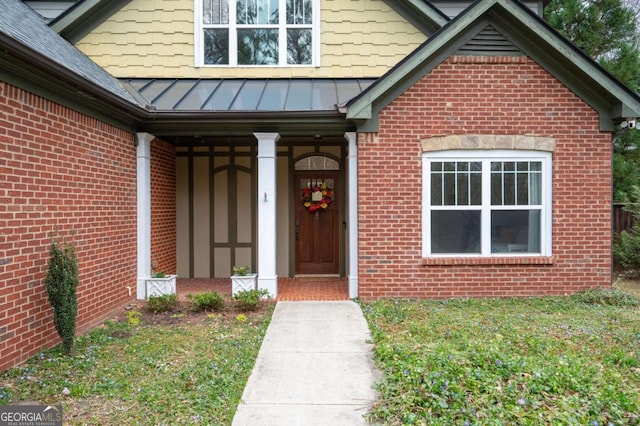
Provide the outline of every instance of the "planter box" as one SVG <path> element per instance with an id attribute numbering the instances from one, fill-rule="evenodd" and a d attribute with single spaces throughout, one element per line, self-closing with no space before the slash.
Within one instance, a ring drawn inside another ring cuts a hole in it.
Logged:
<path id="1" fill-rule="evenodd" d="M 232 296 L 241 291 L 252 290 L 257 288 L 257 284 L 256 280 L 258 275 L 254 273 L 255 274 L 250 274 L 239 276 L 241 275 L 235 275 L 231 276 L 232 284 Z"/>
<path id="2" fill-rule="evenodd" d="M 171 294 L 176 294 L 176 275 L 168 275 L 163 278 L 145 278 L 145 298 L 148 298 L 150 296 L 159 296 Z"/>

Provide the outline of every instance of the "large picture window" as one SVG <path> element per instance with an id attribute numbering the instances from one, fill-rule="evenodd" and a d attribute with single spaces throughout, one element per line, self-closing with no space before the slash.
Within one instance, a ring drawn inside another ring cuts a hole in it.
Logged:
<path id="1" fill-rule="evenodd" d="M 423 256 L 448 256 L 551 255 L 551 153 L 532 151 L 446 151 L 424 153 L 423 158 L 424 189 L 423 194 Z"/>
<path id="2" fill-rule="evenodd" d="M 278 66 L 317 65 L 319 4 L 319 0 L 196 0 L 196 65 L 243 66 Z"/>

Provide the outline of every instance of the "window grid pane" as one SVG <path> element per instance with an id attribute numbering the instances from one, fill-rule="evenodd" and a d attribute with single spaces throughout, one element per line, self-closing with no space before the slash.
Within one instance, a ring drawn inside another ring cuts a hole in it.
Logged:
<path id="1" fill-rule="evenodd" d="M 220 65 L 229 63 L 228 47 L 229 41 L 229 29 L 204 29 L 204 64 L 211 64 Z"/>
<path id="2" fill-rule="evenodd" d="M 309 29 L 287 29 L 287 64 L 312 64 L 312 31 Z"/>
<path id="3" fill-rule="evenodd" d="M 224 25 L 229 23 L 229 0 L 203 0 L 203 24 L 208 25 Z"/>
<path id="4" fill-rule="evenodd" d="M 491 204 L 495 206 L 516 206 L 539 205 L 541 198 L 541 175 L 542 171 L 541 162 L 537 161 L 521 161 L 517 162 L 491 162 Z"/>
<path id="5" fill-rule="evenodd" d="M 312 25 L 312 0 L 287 0 L 286 11 L 286 23 L 289 25 Z"/>
<path id="6" fill-rule="evenodd" d="M 272 65 L 278 63 L 278 29 L 238 29 L 238 64 L 245 65 Z"/>
<path id="7" fill-rule="evenodd" d="M 445 205 L 450 206 L 473 205 L 481 205 L 481 199 L 482 190 L 481 179 L 481 163 L 477 162 L 472 162 L 463 161 L 459 162 L 431 162 L 431 178 L 432 182 L 431 193 L 431 205 Z"/>
<path id="8" fill-rule="evenodd" d="M 237 0 L 236 7 L 236 20 L 237 24 L 256 25 L 273 25 L 278 24 L 279 18 L 279 0 Z"/>

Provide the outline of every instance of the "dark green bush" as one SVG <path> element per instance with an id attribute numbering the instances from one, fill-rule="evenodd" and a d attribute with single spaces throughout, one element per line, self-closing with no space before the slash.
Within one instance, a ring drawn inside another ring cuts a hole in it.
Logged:
<path id="1" fill-rule="evenodd" d="M 635 225 L 630 229 L 622 232 L 617 236 L 613 248 L 613 252 L 616 259 L 623 267 L 632 272 L 640 270 L 640 190 L 637 186 L 632 188 L 630 196 L 631 196 L 632 202 L 626 205 L 624 209 L 629 212 L 635 217 L 636 221 Z"/>
<path id="2" fill-rule="evenodd" d="M 205 292 L 203 293 L 190 294 L 186 297 L 191 301 L 192 307 L 195 311 L 213 311 L 220 310 L 224 305 L 224 299 L 216 292 Z"/>
<path id="3" fill-rule="evenodd" d="M 611 306 L 628 307 L 640 306 L 640 300 L 637 298 L 621 290 L 610 288 L 593 288 L 577 293 L 573 296 L 576 300 L 586 304 L 595 304 Z"/>
<path id="4" fill-rule="evenodd" d="M 147 309 L 154 313 L 158 313 L 162 312 L 173 311 L 177 307 L 178 303 L 177 294 L 164 294 L 166 295 L 154 296 L 149 296 L 147 300 Z"/>
<path id="5" fill-rule="evenodd" d="M 260 300 L 264 297 L 269 297 L 269 292 L 265 289 L 253 289 L 249 290 L 240 291 L 233 295 L 233 298 L 235 306 L 242 311 L 251 311 L 256 310 L 259 306 Z"/>
<path id="6" fill-rule="evenodd" d="M 53 309 L 53 318 L 56 329 L 62 340 L 62 347 L 65 354 L 69 355 L 73 349 L 75 337 L 77 309 L 78 266 L 74 246 L 63 241 L 62 247 L 54 238 L 51 245 L 48 268 L 45 279 L 45 285 L 49 301 Z"/>

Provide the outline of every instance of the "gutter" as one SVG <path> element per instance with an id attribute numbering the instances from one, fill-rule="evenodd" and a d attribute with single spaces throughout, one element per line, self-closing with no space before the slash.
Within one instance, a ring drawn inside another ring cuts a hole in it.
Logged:
<path id="1" fill-rule="evenodd" d="M 33 91 L 35 85 L 40 88 L 39 92 L 53 92 L 67 100 L 66 104 L 81 104 L 84 108 L 98 112 L 102 117 L 106 114 L 115 117 L 123 123 L 130 125 L 145 118 L 146 114 L 143 108 L 135 104 L 133 100 L 128 100 L 100 86 L 96 83 L 41 54 L 29 48 L 5 34 L 0 33 L 0 71 L 4 70 L 15 77 L 9 82 Z M 116 79 L 114 79 L 124 93 L 128 93 Z"/>

